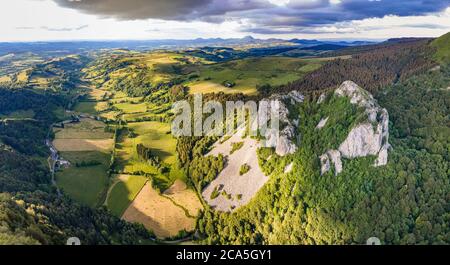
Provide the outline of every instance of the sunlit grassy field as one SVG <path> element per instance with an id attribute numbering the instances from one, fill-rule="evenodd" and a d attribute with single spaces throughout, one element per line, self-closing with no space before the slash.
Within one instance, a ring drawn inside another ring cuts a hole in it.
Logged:
<path id="1" fill-rule="evenodd" d="M 127 127 L 137 135 L 133 138 L 129 137 L 127 132 L 122 132 L 119 138 L 116 151 L 117 155 L 117 165 L 119 170 L 122 170 L 126 173 L 130 173 L 142 171 L 148 173 L 157 173 L 154 168 L 147 163 L 142 161 L 137 155 L 136 150 L 136 146 L 141 143 L 151 149 L 156 155 L 160 157 L 163 162 L 170 164 L 175 163 L 176 143 L 176 139 L 170 134 L 170 124 L 166 123 L 156 122 L 147 122 L 129 123 Z"/>
<path id="2" fill-rule="evenodd" d="M 67 160 L 72 164 L 71 167 L 64 169 L 61 171 L 56 173 L 56 181 L 59 188 L 61 189 L 71 197 L 80 202 L 86 205 L 94 207 L 98 204 L 102 193 L 106 187 L 108 180 L 107 172 L 110 159 L 110 154 L 96 151 L 84 151 L 80 152 L 61 152 L 62 157 Z M 84 161 L 86 162 L 91 161 L 97 161 L 101 163 L 100 165 L 81 167 L 77 167 L 75 163 L 80 163 Z"/>
<path id="3" fill-rule="evenodd" d="M 118 175 L 114 177 L 117 179 L 115 183 L 112 187 L 108 195 L 107 202 L 107 206 L 110 211 L 116 216 L 121 217 L 127 208 L 137 195 L 148 180 L 146 177 L 134 175 Z"/>
<path id="4" fill-rule="evenodd" d="M 62 128 L 54 128 L 55 137 L 54 144 L 55 148 L 60 152 L 63 158 L 71 163 L 70 167 L 62 169 L 56 173 L 56 181 L 58 186 L 71 197 L 80 202 L 90 206 L 95 206 L 100 203 L 101 197 L 106 188 L 108 181 L 108 171 L 111 158 L 111 152 L 113 145 L 112 133 L 105 131 L 105 124 L 99 121 L 88 119 L 81 119 L 80 123 L 67 124 Z"/>
<path id="5" fill-rule="evenodd" d="M 257 92 L 256 87 L 259 85 L 269 84 L 275 86 L 285 84 L 300 79 L 306 73 L 313 71 L 321 66 L 320 61 L 283 57 L 264 57 L 260 58 L 250 58 L 217 64 L 199 66 L 194 73 L 199 77 L 186 83 L 190 88 L 190 93 L 208 93 L 215 92 L 256 94 Z M 227 87 L 223 84 L 230 82 L 236 83 L 233 87 Z"/>
<path id="6" fill-rule="evenodd" d="M 140 103 L 134 104 L 136 103 L 132 103 L 126 102 L 128 103 L 122 103 L 114 104 L 115 107 L 124 113 L 139 113 L 146 112 L 147 110 L 147 105 L 144 103 Z"/>
<path id="7" fill-rule="evenodd" d="M 113 134 L 110 132 L 106 132 L 105 129 L 106 125 L 103 122 L 90 119 L 81 119 L 80 123 L 65 124 L 64 128 L 55 128 L 54 131 L 55 135 L 55 139 L 109 139 L 113 137 Z"/>

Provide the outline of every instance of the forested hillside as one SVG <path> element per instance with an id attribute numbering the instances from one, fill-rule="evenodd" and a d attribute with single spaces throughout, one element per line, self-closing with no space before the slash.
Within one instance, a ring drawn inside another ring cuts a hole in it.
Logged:
<path id="1" fill-rule="evenodd" d="M 52 185 L 47 159 L 49 152 L 45 142 L 50 124 L 57 121 L 58 110 L 66 104 L 67 100 L 57 95 L 35 92 L 23 89 L 0 88 L 0 113 L 5 114 L 9 117 L 11 113 L 27 111 L 33 114 L 30 118 L 6 118 L 0 122 L 0 244 L 65 244 L 68 238 L 75 235 L 81 239 L 84 244 L 137 244 L 149 241 L 151 234 L 141 226 L 131 225 L 111 215 L 103 209 L 93 209 L 78 204 L 64 195 L 60 196 Z"/>
<path id="2" fill-rule="evenodd" d="M 344 161 L 345 169 L 339 176 L 320 175 L 320 165 L 317 157 L 321 154 L 320 146 L 336 139 L 332 136 L 317 146 L 316 132 L 303 137 L 299 150 L 290 158 L 271 159 L 273 163 L 264 162 L 263 168 L 272 172 L 271 179 L 249 204 L 232 213 L 218 212 L 212 209 L 207 209 L 199 222 L 199 230 L 205 237 L 203 242 L 217 244 L 364 244 L 368 237 L 378 236 L 384 244 L 448 244 L 450 240 L 450 191 L 449 144 L 450 68 L 444 64 L 439 67 L 432 61 L 435 51 L 442 55 L 442 50 L 436 50 L 429 46 L 430 41 L 419 41 L 414 40 L 379 49 L 371 47 L 369 52 L 353 55 L 351 60 L 330 62 L 318 70 L 284 88 L 289 90 L 298 89 L 309 95 L 306 102 L 316 102 L 320 94 L 336 87 L 339 82 L 348 79 L 365 84 L 369 90 L 376 93 L 381 106 L 387 108 L 391 118 L 390 127 L 392 148 L 390 152 L 388 166 L 376 168 L 371 166 L 373 158 L 362 158 L 351 161 Z M 303 117 L 314 117 L 315 110 L 314 103 L 304 103 Z M 293 173 L 282 173 L 290 159 L 295 162 Z M 262 156 L 268 158 L 275 154 L 271 153 Z M 440 43 L 441 38 L 433 43 Z"/>
<path id="3" fill-rule="evenodd" d="M 420 39 L 412 41 L 374 45 L 365 47 L 351 48 L 347 50 L 342 50 L 338 55 L 350 54 L 352 58 L 348 60 L 337 60 L 328 62 L 324 66 L 313 72 L 306 75 L 305 77 L 282 88 L 283 91 L 298 90 L 320 90 L 334 88 L 346 80 L 352 80 L 372 93 L 376 93 L 379 90 L 387 86 L 396 82 L 405 80 L 412 75 L 423 73 L 437 63 L 432 60 L 433 54 L 433 50 L 430 46 L 430 40 L 423 40 Z"/>

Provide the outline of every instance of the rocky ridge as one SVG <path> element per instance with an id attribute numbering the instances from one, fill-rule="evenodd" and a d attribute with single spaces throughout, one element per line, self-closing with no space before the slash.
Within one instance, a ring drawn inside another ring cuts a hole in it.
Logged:
<path id="1" fill-rule="evenodd" d="M 329 150 L 320 156 L 321 164 L 321 173 L 323 174 L 327 172 L 331 169 L 330 164 L 334 165 L 336 175 L 342 171 L 342 164 L 341 157 L 350 159 L 372 155 L 377 156 L 374 166 L 382 166 L 387 164 L 388 156 L 388 149 L 390 148 L 389 139 L 389 130 L 388 126 L 389 120 L 389 116 L 387 110 L 380 107 L 372 95 L 351 81 L 345 81 L 333 94 L 339 97 L 348 97 L 351 103 L 365 109 L 367 116 L 367 120 L 359 124 L 351 130 L 344 142 L 339 146 L 338 150 Z"/>

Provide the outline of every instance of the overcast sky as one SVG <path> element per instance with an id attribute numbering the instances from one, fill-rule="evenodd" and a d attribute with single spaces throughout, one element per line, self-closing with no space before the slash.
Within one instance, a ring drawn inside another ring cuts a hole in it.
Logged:
<path id="1" fill-rule="evenodd" d="M 416 36 L 425 37 L 436 37 L 450 31 L 450 0 L 1 0 L 0 5 L 0 41 L 82 40 L 129 39 L 185 39 L 219 37 L 225 38 L 251 36 L 259 38 L 373 39 Z"/>

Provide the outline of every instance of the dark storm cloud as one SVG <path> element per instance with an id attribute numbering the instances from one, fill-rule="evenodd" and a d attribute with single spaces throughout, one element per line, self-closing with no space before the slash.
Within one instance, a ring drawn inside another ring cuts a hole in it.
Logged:
<path id="1" fill-rule="evenodd" d="M 367 18 L 379 18 L 387 15 L 408 16 L 422 15 L 441 11 L 450 6 L 450 0 L 343 0 L 339 1 L 323 0 L 291 0 L 287 5 L 279 6 L 272 4 L 267 0 L 53 0 L 61 6 L 77 9 L 85 13 L 125 20 L 146 19 L 150 18 L 157 19 L 188 21 L 193 21 L 197 20 L 218 23 L 228 20 L 240 20 L 245 19 L 253 25 L 242 30 L 249 32 L 270 34 L 290 32 L 314 32 L 314 27 L 321 27 L 353 20 L 359 20 Z"/>
<path id="2" fill-rule="evenodd" d="M 53 0 L 58 4 L 63 7 L 73 8 L 85 13 L 109 17 L 113 17 L 118 19 L 125 20 L 148 19 L 148 18 L 174 20 L 200 20 L 209 16 L 222 15 L 228 12 L 243 10 L 247 10 L 266 7 L 263 3 L 267 4 L 266 0 Z"/>
<path id="3" fill-rule="evenodd" d="M 414 16 L 439 11 L 444 9 L 450 5 L 450 0 L 347 0 L 342 2 L 342 9 L 352 13 L 362 18 L 367 17 L 381 17 L 390 14 L 401 16 Z"/>
<path id="4" fill-rule="evenodd" d="M 255 26 L 248 28 L 242 30 L 248 32 L 264 34 L 308 33 L 318 33 L 323 32 L 323 27 L 333 25 L 337 27 L 348 26 L 344 22 L 369 18 L 381 18 L 387 15 L 404 16 L 411 16 L 424 15 L 442 11 L 450 6 L 450 0 L 343 0 L 338 4 L 333 4 L 326 0 L 292 0 L 287 7 L 270 9 L 270 16 L 259 10 L 250 15 Z M 426 25 L 415 25 L 418 27 L 427 27 L 432 28 L 430 24 Z"/>

